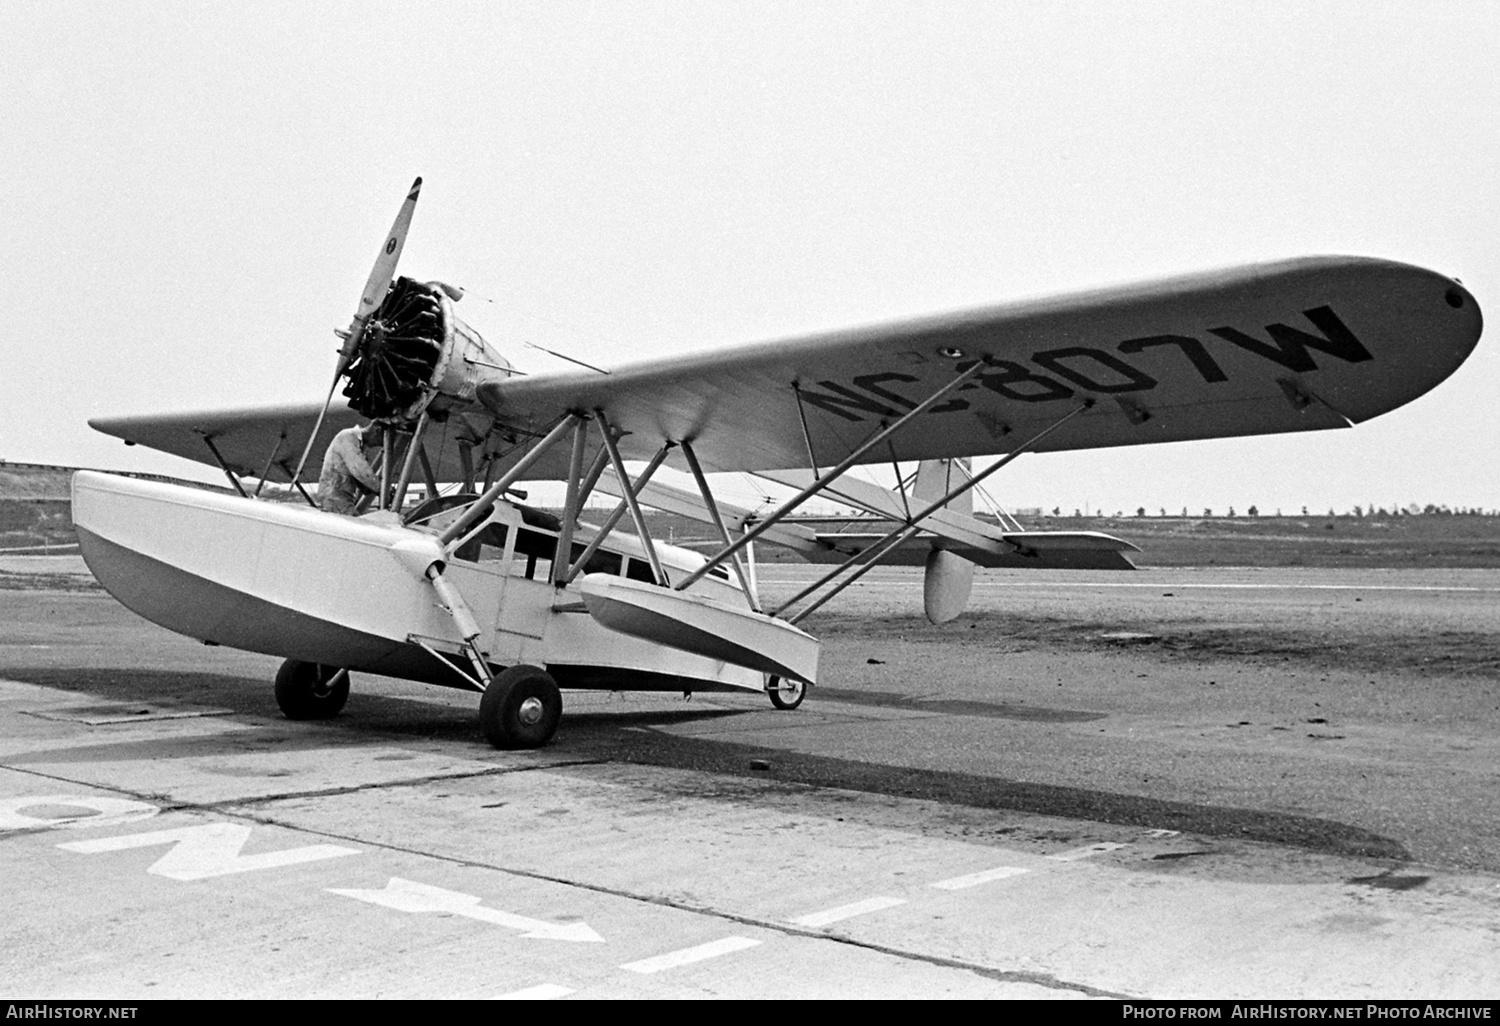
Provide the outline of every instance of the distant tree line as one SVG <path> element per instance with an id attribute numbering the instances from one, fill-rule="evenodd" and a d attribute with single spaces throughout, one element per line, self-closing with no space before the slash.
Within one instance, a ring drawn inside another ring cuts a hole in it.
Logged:
<path id="1" fill-rule="evenodd" d="M 1325 513 L 1315 513 L 1305 506 L 1300 507 L 1300 511 L 1285 513 L 1279 507 L 1272 513 L 1266 513 L 1253 504 L 1247 507 L 1241 515 L 1233 505 L 1218 513 L 1211 507 L 1202 508 L 1201 513 L 1192 513 L 1188 507 L 1182 507 L 1180 513 L 1174 513 L 1161 506 L 1154 515 L 1142 506 L 1133 511 L 1136 517 L 1212 517 L 1235 518 L 1241 516 L 1254 518 L 1264 515 L 1314 517 L 1392 518 L 1410 516 L 1500 516 L 1500 509 L 1490 508 L 1453 506 L 1429 503 L 1425 505 L 1412 503 L 1404 505 L 1394 504 L 1389 507 L 1370 505 L 1356 505 L 1343 514 L 1331 508 Z M 1106 510 L 1085 511 L 1074 507 L 1071 517 L 1111 517 Z M 1060 506 L 1054 506 L 1047 515 L 1058 517 L 1068 516 Z M 1126 516 L 1125 510 L 1117 510 L 1111 516 L 1118 518 Z"/>

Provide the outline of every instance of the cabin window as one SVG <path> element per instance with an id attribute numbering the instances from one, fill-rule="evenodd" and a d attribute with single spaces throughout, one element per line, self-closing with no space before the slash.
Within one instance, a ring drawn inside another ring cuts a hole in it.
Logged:
<path id="1" fill-rule="evenodd" d="M 557 543 L 556 537 L 523 527 L 517 531 L 515 548 L 511 566 L 512 575 L 544 580 L 550 576 L 551 566 Z"/>
<path id="2" fill-rule="evenodd" d="M 636 558 L 630 558 L 626 565 L 625 576 L 629 579 L 651 583 L 655 583 L 655 578 L 648 561 Z"/>

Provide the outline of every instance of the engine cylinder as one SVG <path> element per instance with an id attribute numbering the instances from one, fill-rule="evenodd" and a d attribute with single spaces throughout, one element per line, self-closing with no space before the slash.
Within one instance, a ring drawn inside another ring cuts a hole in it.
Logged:
<path id="1" fill-rule="evenodd" d="M 353 410 L 372 420 L 414 421 L 425 408 L 437 414 L 476 404 L 476 390 L 479 384 L 512 374 L 511 364 L 453 312 L 453 301 L 438 283 L 420 283 L 401 276 L 390 286 L 387 296 L 366 327 L 348 371 L 348 383 L 343 392 Z"/>

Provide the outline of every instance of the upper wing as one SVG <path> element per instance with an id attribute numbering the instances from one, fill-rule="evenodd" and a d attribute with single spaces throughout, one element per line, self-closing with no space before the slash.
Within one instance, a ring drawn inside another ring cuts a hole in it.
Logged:
<path id="1" fill-rule="evenodd" d="M 1389 411 L 1428 391 L 1454 371 L 1477 343 L 1482 325 L 1477 302 L 1460 284 L 1433 271 L 1377 259 L 1325 257 L 1254 266 L 632 365 L 605 376 L 573 373 L 515 379 L 480 386 L 479 397 L 503 423 L 537 431 L 569 412 L 602 409 L 612 424 L 630 433 L 621 443 L 626 455 L 644 459 L 664 441 L 691 441 L 705 469 L 720 471 L 781 469 L 808 465 L 808 438 L 819 466 L 832 466 L 877 429 L 918 404 L 978 358 L 993 364 L 894 437 L 896 456 L 910 460 L 1004 453 L 1089 399 L 1095 405 L 1046 438 L 1038 450 L 1060 450 L 1340 427 Z M 883 462 L 892 454 L 882 446 L 869 459 Z"/>
<path id="2" fill-rule="evenodd" d="M 665 441 L 690 441 L 706 470 L 776 470 L 807 466 L 809 439 L 818 465 L 832 466 L 885 423 L 905 413 L 980 358 L 992 365 L 892 439 L 901 461 L 1004 453 L 1088 400 L 1094 404 L 1036 446 L 1044 451 L 1343 427 L 1398 407 L 1431 389 L 1462 364 L 1482 330 L 1478 304 L 1460 284 L 1433 271 L 1377 259 L 1326 257 L 1261 265 L 636 364 L 606 375 L 569 373 L 505 379 L 478 387 L 485 408 L 452 415 L 429 430 L 426 447 L 438 478 L 451 482 L 488 457 L 502 470 L 535 438 L 571 411 L 603 410 L 612 424 L 628 433 L 620 445 L 626 457 L 647 458 Z M 237 473 L 287 477 L 316 420 L 318 405 L 310 404 L 90 420 L 100 431 L 212 465 L 220 459 Z M 334 433 L 359 419 L 340 404 L 330 411 L 303 479 L 316 478 L 320 453 Z M 536 479 L 564 476 L 568 447 L 560 445 L 527 475 Z M 884 445 L 868 457 L 883 462 L 892 455 Z"/>

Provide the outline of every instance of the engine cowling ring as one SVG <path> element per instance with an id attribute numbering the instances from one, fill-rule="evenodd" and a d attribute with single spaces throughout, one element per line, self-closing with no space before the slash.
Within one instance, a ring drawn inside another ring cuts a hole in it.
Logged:
<path id="1" fill-rule="evenodd" d="M 364 329 L 356 354 L 348 369 L 348 383 L 343 391 L 350 407 L 363 416 L 375 420 L 401 418 L 425 399 L 435 370 L 452 338 L 452 315 L 444 298 L 437 288 L 402 276 L 393 283 L 384 300 Z"/>

